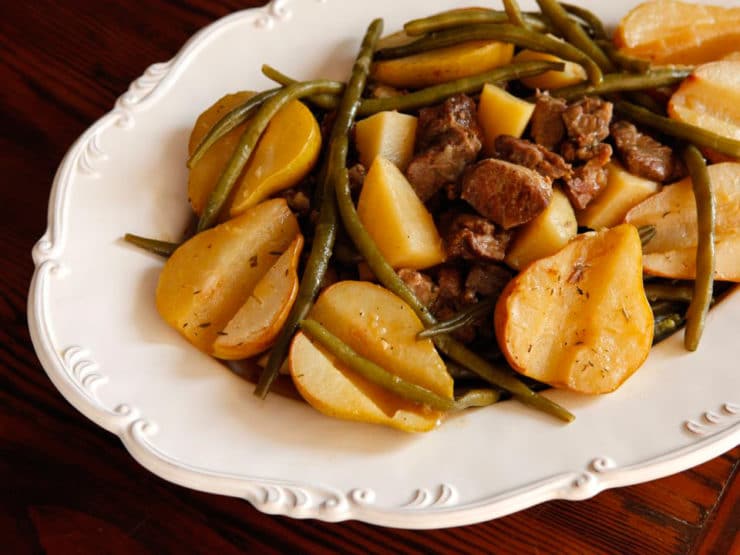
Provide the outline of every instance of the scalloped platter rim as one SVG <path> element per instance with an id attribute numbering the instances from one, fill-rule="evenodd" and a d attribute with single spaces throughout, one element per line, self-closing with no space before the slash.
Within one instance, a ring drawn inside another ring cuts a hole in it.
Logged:
<path id="1" fill-rule="evenodd" d="M 453 0 L 439 2 L 375 0 L 372 13 L 353 2 L 330 0 L 283 0 L 225 17 L 197 33 L 170 62 L 153 64 L 118 100 L 113 110 L 88 129 L 70 149 L 56 173 L 50 198 L 47 231 L 33 248 L 35 271 L 29 291 L 28 316 L 33 345 L 50 379 L 69 402 L 95 423 L 117 435 L 136 461 L 162 478 L 194 489 L 244 498 L 262 512 L 331 521 L 354 519 L 380 525 L 419 529 L 464 525 L 495 518 L 552 499 L 586 499 L 605 489 L 659 478 L 704 462 L 736 446 L 740 439 L 740 375 L 737 371 L 740 295 L 737 289 L 709 314 L 707 334 L 698 353 L 686 354 L 675 336 L 652 352 L 645 366 L 616 393 L 592 400 L 557 390 L 547 394 L 574 411 L 578 419 L 568 427 L 510 402 L 453 417 L 432 433 L 414 436 L 383 428 L 328 419 L 299 402 L 274 395 L 261 402 L 251 394 L 252 386 L 188 345 L 158 319 L 152 298 L 161 261 L 128 247 L 119 238 L 129 231 L 173 240 L 184 227 L 188 213 L 184 161 L 189 127 L 201 110 L 227 91 L 269 86 L 259 72 L 260 63 L 269 63 L 301 78 L 316 76 L 343 78 L 370 18 L 386 14 L 386 30 L 396 30 L 405 19 L 469 3 Z M 589 6 L 613 24 L 627 8 L 602 1 Z M 310 59 L 297 60 L 292 51 L 311 52 Z"/>

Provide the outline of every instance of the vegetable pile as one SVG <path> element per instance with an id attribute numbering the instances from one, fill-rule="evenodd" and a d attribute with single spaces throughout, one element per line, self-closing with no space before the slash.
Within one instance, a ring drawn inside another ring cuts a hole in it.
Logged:
<path id="1" fill-rule="evenodd" d="M 585 9 L 551 0 L 538 0 L 541 12 L 521 12 L 515 0 L 503 0 L 503 10 L 470 7 L 406 22 L 403 31 L 383 38 L 382 19 L 370 23 L 347 82 L 320 80 L 300 82 L 267 65 L 262 71 L 279 86 L 259 93 L 244 91 L 224 96 L 199 116 L 190 137 L 188 198 L 198 223 L 179 245 L 127 234 L 126 240 L 167 258 L 157 286 L 156 303 L 162 318 L 197 348 L 221 360 L 253 359 L 262 367 L 255 393 L 263 398 L 286 373 L 302 398 L 324 414 L 412 431 L 431 431 L 447 413 L 511 398 L 568 422 L 574 415 L 538 392 L 549 385 L 591 395 L 613 391 L 642 365 L 652 345 L 685 324 L 685 348 L 697 349 L 708 310 L 730 283 L 740 281 L 740 66 L 737 56 L 739 10 L 660 0 L 644 3 L 625 16 L 611 40 L 597 16 Z M 678 60 L 696 65 L 668 65 Z"/>

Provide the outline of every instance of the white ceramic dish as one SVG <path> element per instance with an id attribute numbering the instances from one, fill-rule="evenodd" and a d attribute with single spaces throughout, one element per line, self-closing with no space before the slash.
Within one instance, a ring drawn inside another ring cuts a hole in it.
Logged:
<path id="1" fill-rule="evenodd" d="M 410 18 L 470 2 L 376 0 L 372 3 L 331 0 L 283 0 L 262 9 L 236 13 L 199 32 L 172 61 L 151 66 L 118 101 L 113 111 L 92 126 L 71 148 L 56 174 L 50 201 L 48 230 L 32 251 L 37 268 L 29 292 L 29 319 L 33 342 L 48 375 L 64 396 L 88 418 L 119 436 L 134 458 L 162 478 L 196 489 L 244 498 L 264 512 L 334 521 L 353 519 L 395 527 L 430 528 L 467 524 L 494 518 L 552 498 L 585 499 L 604 489 L 658 478 L 700 463 L 736 446 L 740 437 L 740 296 L 737 292 L 710 313 L 707 333 L 697 354 L 685 353 L 677 336 L 658 346 L 642 369 L 615 394 L 587 399 L 564 392 L 546 393 L 576 413 L 577 421 L 567 426 L 511 402 L 453 417 L 434 433 L 412 436 L 388 429 L 330 419 L 299 402 L 272 395 L 264 403 L 252 395 L 253 387 L 189 345 L 158 318 L 152 298 L 161 261 L 121 242 L 125 231 L 174 240 L 188 218 L 184 159 L 190 126 L 199 112 L 226 91 L 269 86 L 258 70 L 266 62 L 298 77 L 344 77 L 370 18 L 383 15 L 389 32 Z M 591 7 L 613 23 L 627 8 L 614 3 L 594 2 Z"/>

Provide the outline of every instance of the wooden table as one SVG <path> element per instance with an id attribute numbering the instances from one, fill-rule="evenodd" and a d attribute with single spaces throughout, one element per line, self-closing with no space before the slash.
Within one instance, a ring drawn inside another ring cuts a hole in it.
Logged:
<path id="1" fill-rule="evenodd" d="M 91 423 L 70 406 L 54 388 L 34 355 L 27 328 L 26 297 L 33 268 L 29 252 L 46 227 L 47 200 L 54 172 L 68 147 L 89 125 L 110 109 L 116 99 L 151 62 L 168 60 L 197 29 L 234 10 L 263 3 L 259 1 L 199 0 L 182 1 L 150 0 L 143 2 L 77 0 L 2 3 L 0 10 L 0 44 L 2 196 L 0 226 L 4 254 L 0 266 L 0 319 L 0 550 L 4 553 L 178 553 L 367 552 L 626 553 L 740 553 L 740 481 L 737 476 L 740 448 L 678 475 L 641 485 L 608 491 L 584 502 L 550 502 L 493 522 L 439 531 L 409 531 L 381 528 L 355 522 L 334 524 L 262 515 L 244 501 L 191 491 L 159 479 L 136 464 L 115 437 Z"/>

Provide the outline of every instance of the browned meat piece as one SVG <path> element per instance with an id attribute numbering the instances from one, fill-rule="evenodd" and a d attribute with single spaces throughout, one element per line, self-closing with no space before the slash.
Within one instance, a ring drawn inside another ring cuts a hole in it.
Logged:
<path id="1" fill-rule="evenodd" d="M 651 137 L 638 131 L 634 125 L 625 121 L 619 121 L 612 124 L 610 128 L 619 157 L 629 172 L 645 178 L 660 182 L 668 181 L 676 175 L 680 164 L 672 149 L 660 143 Z"/>
<path id="2" fill-rule="evenodd" d="M 366 168 L 360 163 L 358 163 L 349 168 L 348 173 L 350 188 L 353 192 L 361 190 L 365 178 L 367 173 Z"/>
<path id="3" fill-rule="evenodd" d="M 561 156 L 535 143 L 508 135 L 499 135 L 494 142 L 495 154 L 496 158 L 527 167 L 552 180 L 565 177 L 569 177 L 572 173 L 572 168 Z"/>
<path id="4" fill-rule="evenodd" d="M 430 306 L 436 301 L 438 294 L 438 288 L 429 276 L 421 272 L 411 269 L 403 268 L 398 270 L 398 275 L 413 292 L 417 299 L 426 306 Z"/>
<path id="5" fill-rule="evenodd" d="M 485 218 L 477 215 L 460 213 L 452 216 L 449 222 L 443 228 L 444 243 L 446 252 L 449 259 L 460 258 L 468 260 L 482 260 L 493 261 L 502 260 L 505 255 L 505 250 L 511 238 L 511 234 L 497 229 L 493 223 Z"/>
<path id="6" fill-rule="evenodd" d="M 470 304 L 478 301 L 479 296 L 487 297 L 501 292 L 501 291 L 511 278 L 511 274 L 505 267 L 495 264 L 475 264 L 469 271 L 465 281 L 465 287 L 463 295 L 463 302 Z"/>
<path id="7" fill-rule="evenodd" d="M 438 300 L 438 304 L 450 304 L 456 307 L 456 302 L 462 294 L 463 284 L 462 274 L 459 268 L 452 266 L 444 266 L 439 269 L 438 274 L 437 281 L 439 289 Z"/>
<path id="8" fill-rule="evenodd" d="M 476 107 L 474 101 L 463 93 L 447 99 L 443 104 L 420 110 L 416 141 L 416 155 L 411 161 L 406 171 L 407 177 L 420 199 L 425 201 L 432 197 L 443 185 L 457 181 L 467 165 L 475 160 L 482 146 L 482 132 L 477 122 Z"/>
<path id="9" fill-rule="evenodd" d="M 610 146 L 605 143 L 601 143 L 591 150 L 593 155 L 586 163 L 586 164 L 575 169 L 572 177 L 565 180 L 566 187 L 565 191 L 575 209 L 584 209 L 603 189 L 606 185 L 607 179 L 607 172 L 605 166 L 610 160 L 612 151 Z"/>
<path id="10" fill-rule="evenodd" d="M 612 116 L 613 107 L 612 103 L 593 97 L 584 97 L 568 106 L 562 115 L 568 137 L 574 142 L 578 148 L 586 148 L 591 147 L 607 138 L 609 134 L 609 126 Z"/>
<path id="11" fill-rule="evenodd" d="M 519 165 L 495 159 L 485 159 L 470 168 L 464 175 L 461 198 L 466 201 L 482 215 L 506 229 L 528 222 L 535 217 L 547 207 L 552 197 L 552 187 L 550 181 L 534 171 Z"/>
<path id="12" fill-rule="evenodd" d="M 532 137 L 536 143 L 548 149 L 553 150 L 563 139 L 565 135 L 565 127 L 562 116 L 567 107 L 567 103 L 562 98 L 555 98 L 546 93 L 542 94 L 538 94 L 534 110 L 531 117 L 531 126 L 530 128 Z"/>

